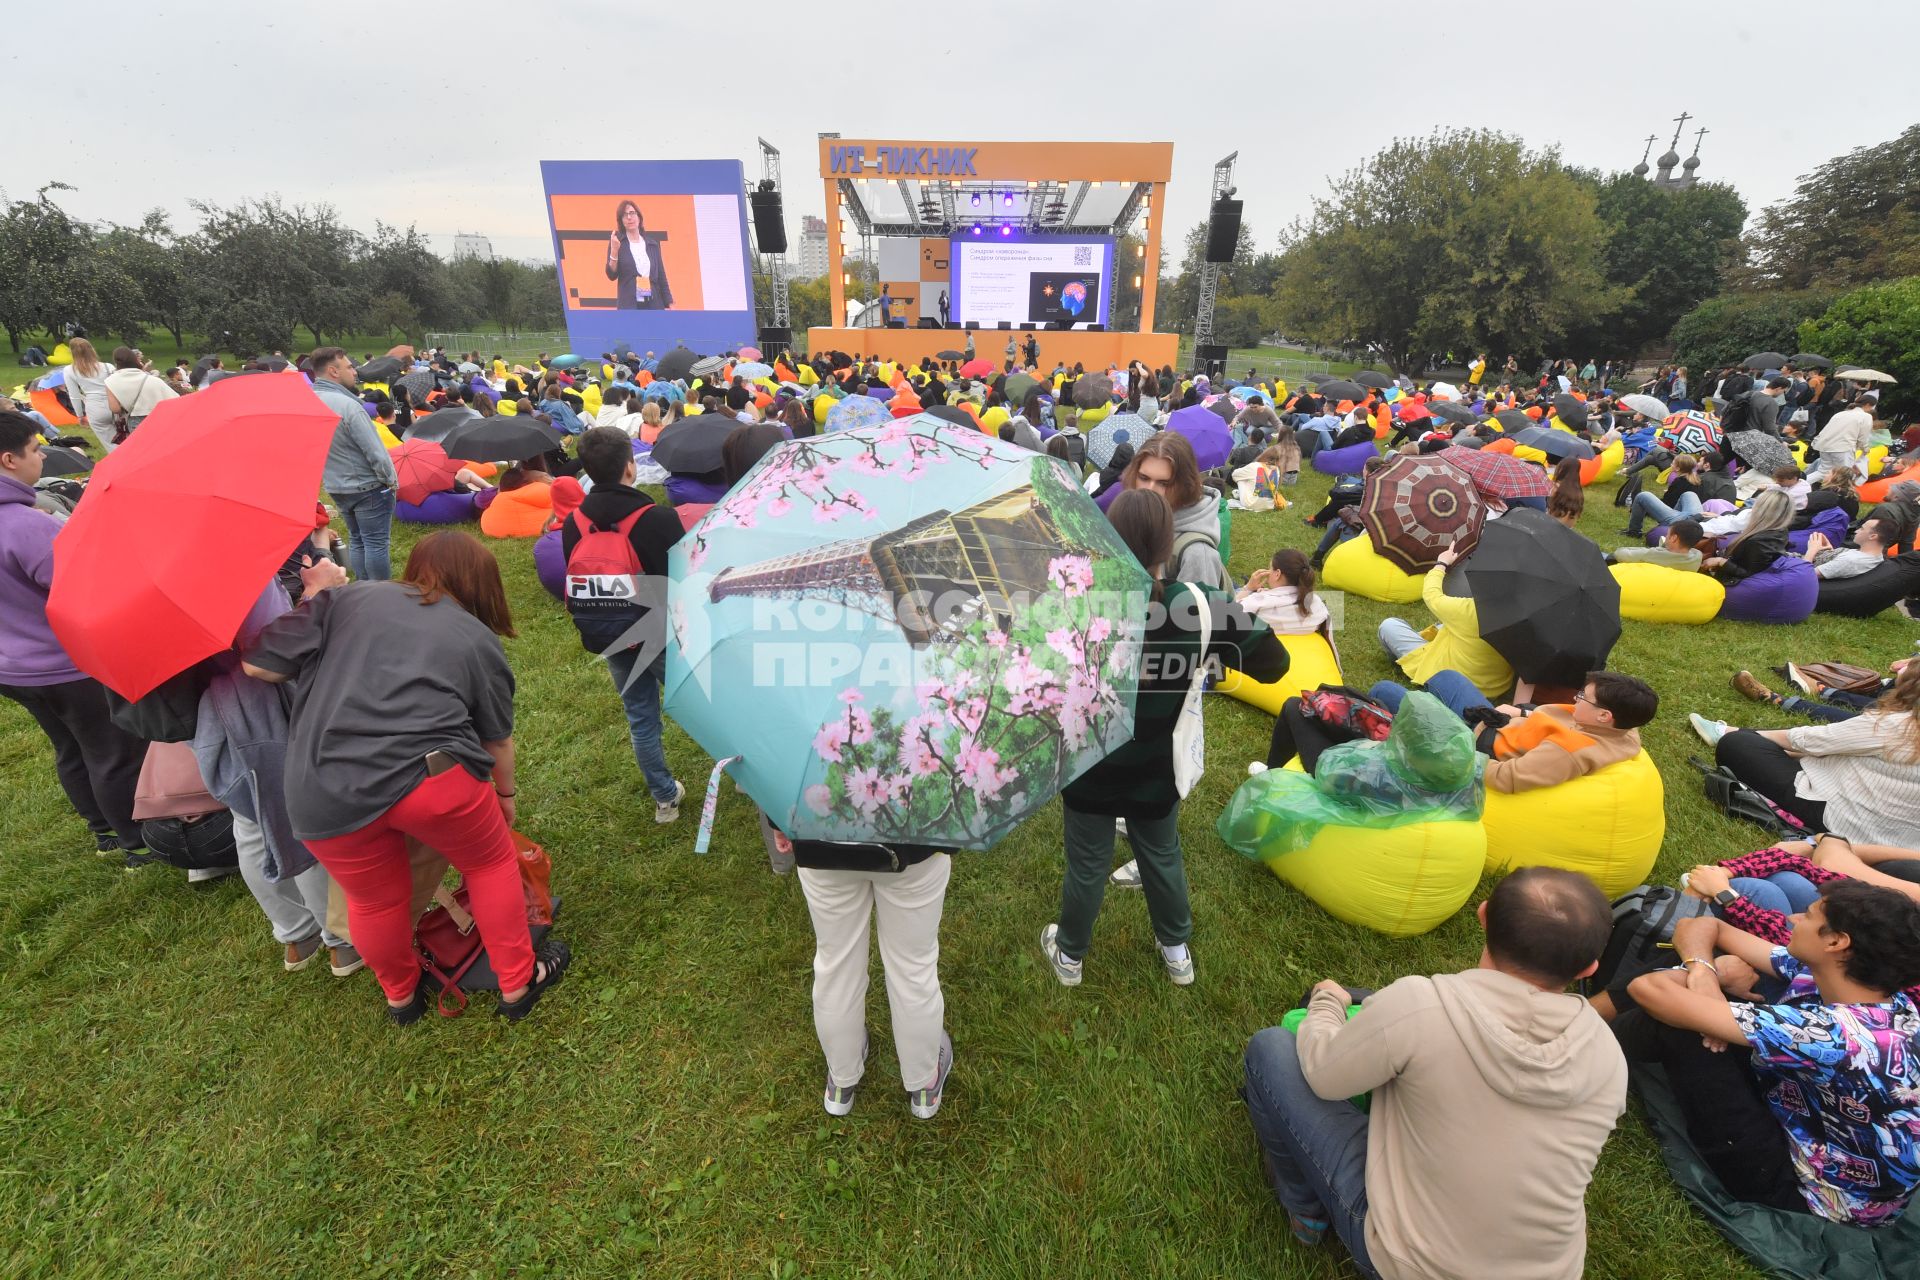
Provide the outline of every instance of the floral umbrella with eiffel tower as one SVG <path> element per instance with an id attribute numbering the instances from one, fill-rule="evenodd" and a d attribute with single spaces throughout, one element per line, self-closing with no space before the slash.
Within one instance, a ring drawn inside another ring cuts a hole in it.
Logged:
<path id="1" fill-rule="evenodd" d="M 924 414 L 880 425 L 795 440 L 770 451 L 672 552 L 665 708 L 716 760 L 736 757 L 727 770 L 776 825 L 795 838 L 987 848 L 1130 736 L 1150 581 L 1096 507 L 1059 462 Z"/>

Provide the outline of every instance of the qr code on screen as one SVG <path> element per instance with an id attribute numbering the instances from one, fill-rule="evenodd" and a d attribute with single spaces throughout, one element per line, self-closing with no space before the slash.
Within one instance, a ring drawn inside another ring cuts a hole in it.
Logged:
<path id="1" fill-rule="evenodd" d="M 1093 263 L 1093 253 L 1092 246 L 1086 245 L 1074 246 L 1073 253 L 1073 266 L 1078 267 L 1090 267 Z"/>

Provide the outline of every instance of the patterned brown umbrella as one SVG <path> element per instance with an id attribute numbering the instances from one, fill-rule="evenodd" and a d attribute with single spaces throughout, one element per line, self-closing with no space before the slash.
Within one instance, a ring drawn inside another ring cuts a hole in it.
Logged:
<path id="1" fill-rule="evenodd" d="M 1486 505 L 1467 473 L 1433 455 L 1402 455 L 1365 477 L 1360 509 L 1362 522 L 1377 553 L 1408 573 L 1424 572 L 1438 564 L 1438 554 L 1453 544 L 1464 557 L 1477 544 L 1486 514 Z"/>

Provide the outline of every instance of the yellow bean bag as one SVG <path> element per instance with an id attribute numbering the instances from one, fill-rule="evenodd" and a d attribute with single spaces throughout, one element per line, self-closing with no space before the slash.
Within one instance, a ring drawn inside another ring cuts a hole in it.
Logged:
<path id="1" fill-rule="evenodd" d="M 1547 455 L 1542 451 L 1531 446 L 1515 445 L 1511 452 L 1515 457 L 1545 465 L 1551 468 L 1552 464 Z"/>
<path id="2" fill-rule="evenodd" d="M 578 389 L 582 402 L 581 415 L 590 422 L 597 416 L 603 404 L 603 394 L 599 385 L 590 383 L 582 389 Z"/>
<path id="3" fill-rule="evenodd" d="M 1712 575 L 1653 564 L 1628 563 L 1612 565 L 1609 570 L 1620 588 L 1620 613 L 1623 618 L 1652 622 L 1697 624 L 1711 621 L 1719 612 L 1725 600 L 1725 586 Z"/>
<path id="4" fill-rule="evenodd" d="M 386 425 L 376 419 L 373 423 L 377 435 L 383 448 L 391 449 L 399 447 L 402 442 L 392 432 Z"/>
<path id="5" fill-rule="evenodd" d="M 979 420 L 981 429 L 988 434 L 997 435 L 999 427 L 1010 420 L 1011 415 L 1004 405 L 997 405 L 982 412 Z"/>
<path id="6" fill-rule="evenodd" d="M 1092 426 L 1103 420 L 1113 412 L 1113 406 L 1110 401 L 1091 409 L 1082 410 L 1077 420 L 1077 427 L 1083 432 L 1090 430 Z"/>
<path id="7" fill-rule="evenodd" d="M 1528 865 L 1556 866 L 1580 872 L 1591 878 L 1610 899 L 1646 881 L 1660 850 L 1665 831 L 1664 792 L 1661 776 L 1651 757 L 1643 750 L 1638 756 L 1558 786 L 1511 794 L 1487 791 L 1482 823 L 1486 834 L 1486 870 L 1495 875 Z"/>
<path id="8" fill-rule="evenodd" d="M 812 405 L 812 415 L 817 426 L 824 427 L 827 417 L 831 410 L 839 401 L 833 396 L 821 395 L 814 398 Z"/>
<path id="9" fill-rule="evenodd" d="M 1623 441 L 1615 440 L 1604 448 L 1598 455 L 1600 466 L 1595 482 L 1602 482 L 1612 479 L 1624 463 L 1625 449 Z"/>
<path id="10" fill-rule="evenodd" d="M 1454 820 L 1415 823 L 1381 830 L 1334 826 L 1323 827 L 1306 848 L 1266 860 L 1274 874 L 1303 893 L 1336 918 L 1398 938 L 1429 932 L 1459 911 L 1473 894 L 1488 856 L 1486 828 L 1479 822 Z"/>
<path id="11" fill-rule="evenodd" d="M 1889 450 L 1887 445 L 1874 445 L 1867 453 L 1867 468 L 1869 476 L 1878 476 L 1884 471 L 1887 457 Z"/>
<path id="12" fill-rule="evenodd" d="M 1354 593 L 1373 600 L 1391 603 L 1411 603 L 1421 600 L 1424 576 L 1406 573 L 1376 553 L 1368 536 L 1362 533 L 1338 544 L 1325 560 L 1321 580 L 1325 587 Z"/>
<path id="13" fill-rule="evenodd" d="M 65 342 L 57 343 L 47 358 L 48 365 L 54 367 L 70 365 L 73 359 L 69 345 Z"/>
<path id="14" fill-rule="evenodd" d="M 1305 690 L 1343 682 L 1337 655 L 1326 637 L 1318 632 L 1304 635 L 1281 635 L 1276 638 L 1289 655 L 1289 668 L 1280 680 L 1270 683 L 1259 682 L 1227 668 L 1215 689 L 1277 716 L 1284 701 Z"/>
<path id="15" fill-rule="evenodd" d="M 817 385 L 820 381 L 819 376 L 811 364 L 801 364 L 797 371 L 797 381 L 800 386 L 807 387 Z"/>

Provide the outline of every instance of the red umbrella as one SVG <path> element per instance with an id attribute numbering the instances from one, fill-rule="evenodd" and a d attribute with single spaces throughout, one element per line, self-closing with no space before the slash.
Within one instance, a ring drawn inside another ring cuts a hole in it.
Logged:
<path id="1" fill-rule="evenodd" d="M 971 378 L 984 377 L 993 372 L 994 366 L 991 361 L 983 358 L 977 358 L 962 365 L 959 370 L 960 375 Z"/>
<path id="2" fill-rule="evenodd" d="M 410 439 L 388 449 L 399 477 L 397 493 L 400 501 L 415 505 L 422 503 L 428 495 L 450 489 L 463 463 L 450 459 L 441 444 L 427 439 Z"/>
<path id="3" fill-rule="evenodd" d="M 1437 556 L 1451 545 L 1464 557 L 1477 544 L 1486 513 L 1486 504 L 1468 476 L 1434 455 L 1402 455 L 1366 475 L 1360 507 L 1361 520 L 1378 554 L 1409 573 L 1424 572 L 1438 564 Z"/>
<path id="4" fill-rule="evenodd" d="M 1551 496 L 1552 485 L 1546 471 L 1538 465 L 1491 448 L 1477 450 L 1458 446 L 1449 446 L 1434 456 L 1464 472 L 1471 478 L 1476 489 L 1489 498 L 1506 501 L 1518 498 Z"/>
<path id="5" fill-rule="evenodd" d="M 290 552 L 314 530 L 314 501 L 339 415 L 326 408 L 302 378 L 252 377 L 228 378 L 194 395 L 161 403 L 130 438 L 95 468 L 84 499 L 54 543 L 54 575 L 47 611 L 54 633 L 75 665 L 130 701 L 139 698 L 173 675 L 230 646 L 239 624 Z"/>

